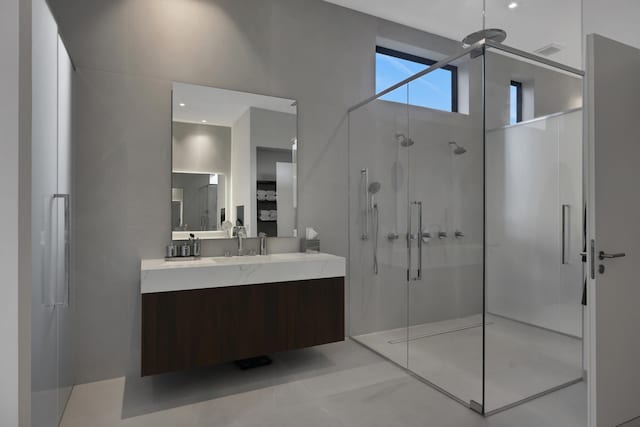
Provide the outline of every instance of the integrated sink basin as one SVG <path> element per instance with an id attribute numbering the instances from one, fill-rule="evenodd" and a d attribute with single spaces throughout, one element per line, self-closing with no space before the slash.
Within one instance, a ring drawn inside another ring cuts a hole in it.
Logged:
<path id="1" fill-rule="evenodd" d="M 141 260 L 141 294 L 234 286 L 307 280 L 345 276 L 346 267 L 345 258 L 323 253 L 312 254 L 306 253 L 284 253 L 261 256 L 205 257 L 199 259 L 182 261 L 158 259 Z"/>

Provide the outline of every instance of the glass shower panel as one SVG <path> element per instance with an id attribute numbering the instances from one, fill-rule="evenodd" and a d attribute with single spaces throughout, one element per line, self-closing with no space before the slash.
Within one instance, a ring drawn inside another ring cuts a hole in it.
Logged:
<path id="1" fill-rule="evenodd" d="M 350 334 L 355 340 L 403 367 L 407 367 L 407 223 L 408 213 L 407 204 L 409 143 L 407 107 L 406 102 L 390 102 L 376 99 L 354 110 L 349 113 L 349 175 L 350 209 L 349 229 L 350 237 L 349 275 L 350 287 Z M 407 86 L 395 90 L 395 99 L 407 99 Z"/>
<path id="2" fill-rule="evenodd" d="M 458 59 L 450 65 L 456 69 L 458 91 L 452 95 L 457 96 L 458 112 L 446 112 L 416 106 L 418 97 L 424 96 L 423 86 L 429 85 L 428 79 L 422 77 L 409 83 L 409 134 L 414 143 L 409 149 L 409 194 L 412 243 L 410 247 L 410 265 L 408 333 L 408 367 L 413 372 L 462 403 L 480 411 L 482 407 L 483 272 L 483 230 L 484 218 L 483 183 L 482 56 L 475 53 Z M 436 96 L 452 96 L 451 91 Z"/>
<path id="3" fill-rule="evenodd" d="M 485 55 L 486 125 L 486 187 L 485 412 L 490 413 L 581 380 L 583 371 L 582 358 L 582 319 L 583 275 L 580 254 L 582 250 L 582 81 L 580 76 L 488 49 Z M 522 122 L 509 124 L 510 81 L 522 82 Z"/>

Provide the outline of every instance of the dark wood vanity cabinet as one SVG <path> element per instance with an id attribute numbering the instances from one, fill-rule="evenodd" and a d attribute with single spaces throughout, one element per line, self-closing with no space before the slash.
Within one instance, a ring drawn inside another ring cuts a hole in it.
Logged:
<path id="1" fill-rule="evenodd" d="M 223 287 L 142 294 L 142 376 L 182 370 L 237 360 L 344 340 L 344 277 L 300 281 Z"/>

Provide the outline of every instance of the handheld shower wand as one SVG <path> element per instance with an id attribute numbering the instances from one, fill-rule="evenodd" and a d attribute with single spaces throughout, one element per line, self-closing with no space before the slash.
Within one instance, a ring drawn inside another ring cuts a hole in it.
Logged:
<path id="1" fill-rule="evenodd" d="M 378 182 L 372 182 L 368 188 L 368 192 L 370 196 L 370 201 L 371 205 L 367 208 L 372 210 L 373 230 L 373 269 L 376 276 L 378 273 L 378 245 L 379 223 L 379 214 L 378 205 L 375 199 L 375 195 L 380 189 L 382 185 Z"/>

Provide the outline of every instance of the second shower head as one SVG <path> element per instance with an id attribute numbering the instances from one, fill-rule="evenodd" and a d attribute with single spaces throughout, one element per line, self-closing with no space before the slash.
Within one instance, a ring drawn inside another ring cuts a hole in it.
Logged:
<path id="1" fill-rule="evenodd" d="M 454 147 L 453 153 L 456 155 L 461 155 L 467 152 L 466 148 L 463 147 L 458 144 L 454 141 L 450 141 L 449 144 L 450 145 L 453 147 Z"/>
<path id="2" fill-rule="evenodd" d="M 403 147 L 409 147 L 413 145 L 414 141 L 410 138 L 408 138 L 405 134 L 401 133 L 396 133 L 395 138 L 396 136 L 396 141 Z"/>

